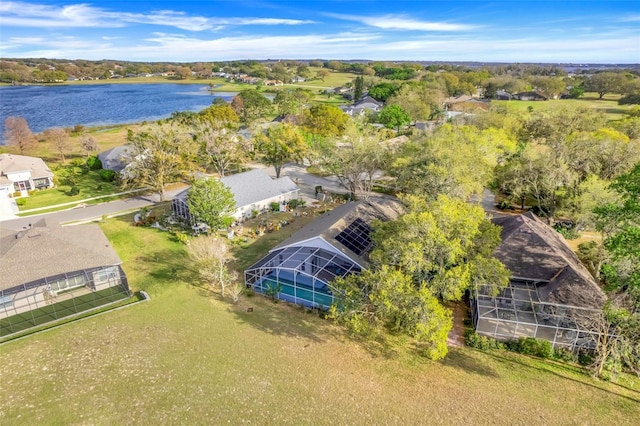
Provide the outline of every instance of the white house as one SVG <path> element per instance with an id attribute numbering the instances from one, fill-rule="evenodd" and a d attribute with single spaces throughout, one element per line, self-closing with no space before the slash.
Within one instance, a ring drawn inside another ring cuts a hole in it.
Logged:
<path id="1" fill-rule="evenodd" d="M 233 195 L 236 205 L 236 210 L 232 216 L 239 221 L 252 217 L 254 211 L 261 212 L 270 209 L 270 205 L 275 202 L 284 204 L 290 200 L 298 198 L 299 189 L 289 177 L 281 177 L 273 180 L 264 170 L 258 169 L 220 178 L 220 181 L 229 188 Z M 187 197 L 187 189 L 176 196 L 172 202 L 172 210 L 175 216 L 185 219 L 191 219 L 186 201 Z"/>
<path id="2" fill-rule="evenodd" d="M 20 192 L 20 196 L 28 196 L 28 190 L 51 188 L 53 185 L 53 173 L 41 158 L 10 154 L 0 154 L 0 198 L 7 198 L 15 192 Z"/>

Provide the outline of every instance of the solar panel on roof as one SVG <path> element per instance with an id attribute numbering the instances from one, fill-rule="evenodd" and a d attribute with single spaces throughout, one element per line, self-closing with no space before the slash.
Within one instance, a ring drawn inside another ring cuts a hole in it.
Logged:
<path id="1" fill-rule="evenodd" d="M 371 243 L 370 232 L 371 234 L 371 227 L 361 219 L 357 218 L 346 228 L 335 237 L 335 239 L 357 255 L 361 255 L 363 253 L 370 247 Z"/>

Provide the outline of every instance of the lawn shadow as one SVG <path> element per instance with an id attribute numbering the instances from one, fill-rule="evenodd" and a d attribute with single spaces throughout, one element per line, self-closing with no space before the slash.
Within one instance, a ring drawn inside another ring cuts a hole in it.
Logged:
<path id="1" fill-rule="evenodd" d="M 470 355 L 470 353 L 475 349 L 467 348 L 463 349 L 457 348 L 450 348 L 448 354 L 444 360 L 440 361 L 442 365 L 461 369 L 468 372 L 484 376 L 498 378 L 500 376 L 495 369 L 477 359 L 478 358 Z"/>
<path id="2" fill-rule="evenodd" d="M 338 337 L 341 333 L 327 320 L 320 318 L 318 311 L 280 301 L 276 303 L 260 295 L 253 295 L 249 297 L 243 295 L 237 304 L 230 305 L 228 309 L 230 313 L 234 314 L 237 322 L 249 325 L 265 333 L 275 335 L 302 339 L 312 342 L 321 343 L 330 338 Z"/>
<path id="3" fill-rule="evenodd" d="M 523 361 L 518 357 L 526 357 L 525 355 L 509 356 L 505 353 L 501 353 L 497 350 L 486 354 L 506 364 L 510 364 L 510 367 L 522 370 L 524 368 L 532 369 L 580 384 L 585 385 L 603 392 L 611 394 L 628 400 L 636 403 L 640 403 L 640 392 L 633 389 L 630 389 L 617 383 L 611 382 L 598 381 L 582 371 L 577 367 L 565 364 L 555 363 L 548 360 L 542 360 L 534 365 Z M 605 383 L 622 389 L 618 392 L 608 389 L 604 386 Z M 582 374 L 585 380 L 580 380 L 572 376 L 578 374 Z M 630 393 L 634 396 L 630 396 L 624 393 Z"/>

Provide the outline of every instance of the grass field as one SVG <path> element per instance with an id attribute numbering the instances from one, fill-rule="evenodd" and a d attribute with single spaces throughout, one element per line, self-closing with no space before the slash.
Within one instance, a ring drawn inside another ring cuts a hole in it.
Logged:
<path id="1" fill-rule="evenodd" d="M 598 95 L 593 93 L 586 93 L 584 97 L 577 99 L 563 99 L 544 101 L 492 101 L 492 104 L 505 106 L 510 110 L 516 112 L 527 112 L 529 107 L 533 108 L 533 111 L 545 111 L 563 107 L 570 108 L 585 107 L 597 110 L 603 113 L 611 120 L 617 120 L 623 118 L 625 114 L 633 105 L 618 105 L 617 100 L 621 97 L 618 95 L 605 95 L 603 99 L 598 99 Z"/>
<path id="2" fill-rule="evenodd" d="M 428 362 L 399 347 L 392 348 L 358 343 L 346 337 L 341 329 L 311 313 L 282 303 L 275 304 L 259 296 L 243 297 L 238 305 L 231 305 L 196 284 L 194 272 L 185 267 L 186 257 L 182 245 L 155 229 L 131 227 L 130 218 L 108 220 L 102 227 L 122 258 L 133 289 L 147 289 L 152 301 L 3 345 L 0 351 L 0 421 L 4 425 L 63 424 L 315 424 L 531 424 L 557 425 L 574 424 L 636 424 L 640 411 L 639 380 L 613 383 L 595 381 L 578 369 L 504 352 L 487 354 L 468 349 L 454 349 L 443 362 Z M 246 253 L 242 264 L 251 263 L 264 247 Z"/>

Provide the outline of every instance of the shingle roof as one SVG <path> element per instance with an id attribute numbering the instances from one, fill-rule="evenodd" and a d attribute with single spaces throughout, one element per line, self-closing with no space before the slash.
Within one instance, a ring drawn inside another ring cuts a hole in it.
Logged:
<path id="1" fill-rule="evenodd" d="M 98 158 L 100 159 L 103 168 L 111 170 L 118 172 L 124 169 L 129 161 L 128 158 L 128 152 L 129 146 L 124 145 L 122 146 L 118 146 L 98 154 Z"/>
<path id="2" fill-rule="evenodd" d="M 80 270 L 97 267 L 122 264 L 121 261 L 99 226 L 94 224 L 69 227 L 62 227 L 58 225 L 48 225 L 43 222 L 39 222 L 29 229 L 20 232 L 3 230 L 0 239 L 1 246 L 0 253 L 0 289 L 5 290 L 21 284 L 27 283 L 43 278 Z"/>
<path id="3" fill-rule="evenodd" d="M 289 177 L 281 177 L 277 179 L 272 179 L 264 170 L 258 169 L 250 171 L 224 177 L 220 179 L 222 183 L 229 187 L 234 196 L 237 208 L 251 205 L 270 198 L 290 193 L 299 189 Z"/>
<path id="4" fill-rule="evenodd" d="M 369 199 L 343 204 L 324 214 L 297 232 L 277 246 L 273 250 L 298 244 L 316 237 L 320 237 L 350 258 L 363 266 L 367 264 L 366 257 L 368 253 L 358 255 L 336 240 L 335 237 L 352 223 L 358 217 L 368 224 L 375 220 L 386 221 L 394 219 L 402 212 L 402 206 L 399 201 L 386 197 L 370 197 Z"/>
<path id="5" fill-rule="evenodd" d="M 514 277 L 543 282 L 537 286 L 542 301 L 553 303 L 559 303 L 572 306 L 593 307 L 602 306 L 606 298 L 600 287 L 582 264 L 561 235 L 530 212 L 523 215 L 500 217 L 493 219 L 493 223 L 502 227 L 502 242 L 495 252 L 495 256 L 509 269 Z"/>
<path id="6" fill-rule="evenodd" d="M 21 172 L 30 171 L 32 179 L 51 177 L 55 176 L 53 173 L 41 158 L 11 154 L 0 154 L 0 174 L 4 174 L 14 172 Z"/>

